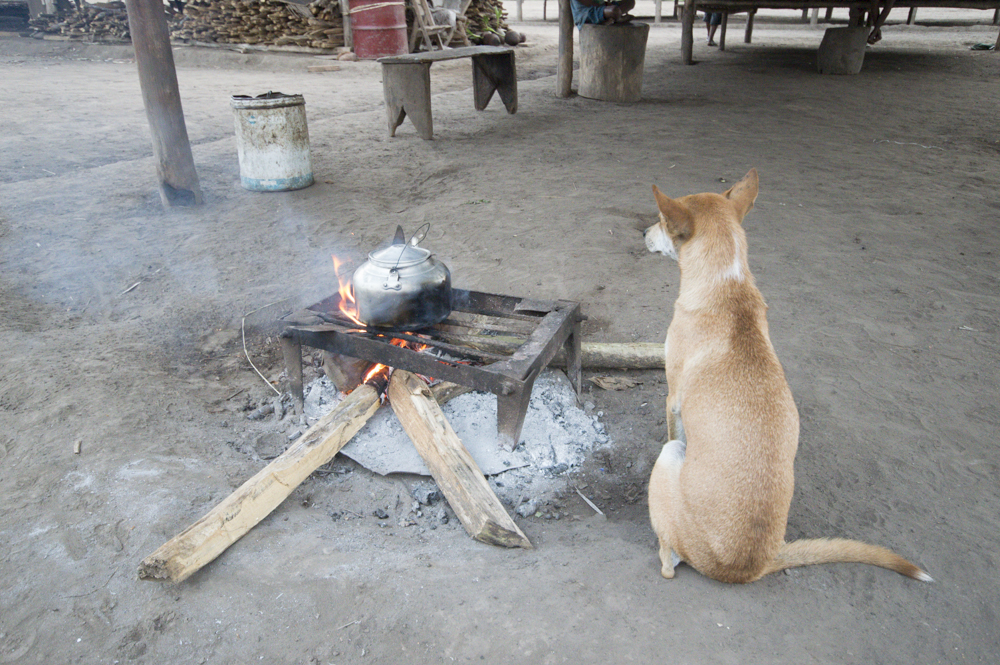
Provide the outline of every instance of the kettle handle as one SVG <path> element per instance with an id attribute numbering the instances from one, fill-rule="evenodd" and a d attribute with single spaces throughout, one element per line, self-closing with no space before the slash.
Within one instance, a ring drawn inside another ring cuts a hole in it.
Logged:
<path id="1" fill-rule="evenodd" d="M 426 236 L 430 227 L 430 222 L 425 222 L 414 232 L 409 241 L 409 245 L 416 247 L 420 241 L 422 241 Z"/>

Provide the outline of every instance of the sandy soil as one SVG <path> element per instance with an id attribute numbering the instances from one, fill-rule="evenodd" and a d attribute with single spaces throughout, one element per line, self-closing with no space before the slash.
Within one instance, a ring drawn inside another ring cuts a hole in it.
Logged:
<path id="1" fill-rule="evenodd" d="M 198 209 L 163 211 L 156 193 L 148 130 L 129 49 L 0 38 L 3 91 L 0 101 L 0 349 L 0 663 L 438 663 L 443 662 L 994 663 L 999 649 L 997 555 L 1000 542 L 998 319 L 1000 56 L 968 48 L 997 38 L 985 12 L 977 24 L 892 26 L 856 77 L 822 77 L 814 69 L 821 32 L 791 20 L 759 20 L 749 47 L 736 20 L 724 54 L 696 42 L 697 67 L 681 65 L 676 22 L 651 30 L 643 102 L 629 106 L 555 97 L 555 24 L 528 21 L 529 46 L 518 51 L 520 110 L 510 117 L 497 99 L 483 114 L 473 111 L 468 62 L 434 65 L 434 142 L 421 141 L 409 122 L 387 137 L 378 64 L 346 62 L 339 72 L 307 74 L 310 57 L 176 49 L 182 97 L 206 204 Z M 653 220 L 652 182 L 671 194 L 724 189 L 756 165 L 762 192 L 747 224 L 752 268 L 770 305 L 771 333 L 802 415 L 802 432 L 788 536 L 849 536 L 889 546 L 925 567 L 938 582 L 928 585 L 862 565 L 811 566 L 740 587 L 721 585 L 683 567 L 674 581 L 661 580 L 643 495 L 651 463 L 666 435 L 659 372 L 634 372 L 641 385 L 618 393 L 589 387 L 584 396 L 603 416 L 611 442 L 564 477 L 564 489 L 519 524 L 536 549 L 508 552 L 471 541 L 440 504 L 411 515 L 414 477 L 379 477 L 340 457 L 215 562 L 178 587 L 136 580 L 138 562 L 256 473 L 279 440 L 280 423 L 246 420 L 247 411 L 271 397 L 244 359 L 239 327 L 248 312 L 249 350 L 269 378 L 281 372 L 275 340 L 263 325 L 276 310 L 333 292 L 332 253 L 357 262 L 397 226 L 432 222 L 430 244 L 447 260 L 459 287 L 584 303 L 587 340 L 659 342 L 665 336 L 678 279 L 675 265 L 644 250 L 639 229 Z M 317 184 L 303 191 L 261 195 L 240 188 L 229 96 L 271 90 L 305 94 Z M 586 493 L 608 516 L 596 516 L 572 489 Z"/>

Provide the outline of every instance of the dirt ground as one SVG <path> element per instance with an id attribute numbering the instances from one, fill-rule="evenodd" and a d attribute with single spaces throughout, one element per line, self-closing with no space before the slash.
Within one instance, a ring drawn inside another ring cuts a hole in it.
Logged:
<path id="1" fill-rule="evenodd" d="M 340 71 L 308 74 L 309 56 L 241 54 L 208 49 L 176 48 L 181 95 L 206 205 L 164 212 L 160 204 L 135 66 L 128 48 L 0 38 L 0 349 L 0 663 L 505 663 L 993 663 L 1000 652 L 998 553 L 1000 545 L 999 277 L 1000 55 L 969 48 L 997 38 L 988 13 L 965 12 L 966 21 L 889 27 L 857 77 L 819 76 L 814 53 L 823 33 L 785 14 L 759 17 L 750 46 L 734 18 L 726 52 L 695 43 L 696 66 L 682 65 L 675 21 L 651 29 L 642 101 L 631 106 L 555 96 L 555 23 L 527 20 L 528 45 L 517 51 L 520 109 L 511 117 L 496 98 L 484 113 L 473 111 L 468 61 L 433 67 L 434 141 L 421 140 L 408 120 L 388 138 L 377 63 L 344 63 Z M 282 424 L 245 417 L 272 394 L 243 357 L 242 323 L 252 357 L 270 379 L 282 372 L 276 341 L 265 324 L 278 312 L 334 292 L 333 253 L 355 263 L 400 225 L 432 222 L 428 244 L 450 265 L 457 287 L 584 303 L 586 341 L 663 341 L 677 287 L 677 266 L 643 248 L 640 229 L 654 220 L 651 183 L 673 195 L 723 190 L 753 167 L 760 169 L 761 194 L 746 223 L 752 269 L 770 306 L 770 331 L 801 413 L 801 436 L 788 537 L 845 536 L 889 546 L 924 567 L 937 581 L 926 585 L 862 564 L 817 566 L 774 575 L 748 586 L 723 586 L 683 566 L 673 581 L 662 579 L 643 497 L 651 463 L 665 439 L 664 382 L 657 371 L 631 372 L 641 385 L 619 393 L 586 388 L 611 438 L 533 517 L 515 519 L 536 548 L 513 551 L 478 544 L 436 509 L 412 513 L 414 477 L 379 477 L 340 457 L 213 563 L 177 587 L 136 580 L 138 563 L 254 474 L 283 435 Z M 264 194 L 241 189 L 229 97 L 271 90 L 305 94 L 317 183 L 302 191 Z M 573 489 L 578 488 L 605 511 L 596 516 Z"/>

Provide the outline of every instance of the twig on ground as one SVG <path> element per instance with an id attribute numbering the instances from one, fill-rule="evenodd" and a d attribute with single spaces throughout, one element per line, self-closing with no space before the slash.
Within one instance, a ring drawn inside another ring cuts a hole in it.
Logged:
<path id="1" fill-rule="evenodd" d="M 603 511 L 602 511 L 588 498 L 578 489 L 574 488 L 577 494 L 597 513 L 601 515 L 604 515 Z"/>
<path id="2" fill-rule="evenodd" d="M 270 383 L 267 379 L 254 364 L 249 355 L 246 344 L 245 331 L 245 321 L 247 317 L 265 308 L 278 303 L 282 301 L 275 301 L 254 310 L 243 315 L 241 322 L 241 332 L 244 354 L 251 366 L 258 375 L 277 395 L 281 396 L 282 393 Z"/>
<path id="3" fill-rule="evenodd" d="M 892 140 L 873 140 L 873 143 L 892 143 L 898 145 L 911 145 L 918 146 L 923 148 L 928 149 L 944 150 L 944 148 L 933 146 L 922 145 L 922 144 L 911 142 L 903 142 Z"/>

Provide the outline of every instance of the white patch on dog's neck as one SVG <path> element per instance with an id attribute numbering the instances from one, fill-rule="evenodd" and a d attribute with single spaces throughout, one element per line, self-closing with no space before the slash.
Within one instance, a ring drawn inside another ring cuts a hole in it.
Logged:
<path id="1" fill-rule="evenodd" d="M 733 237 L 734 244 L 733 259 L 731 264 L 721 275 L 722 281 L 730 280 L 738 282 L 744 281 L 744 271 L 742 258 L 740 248 L 740 237 L 734 232 Z"/>

